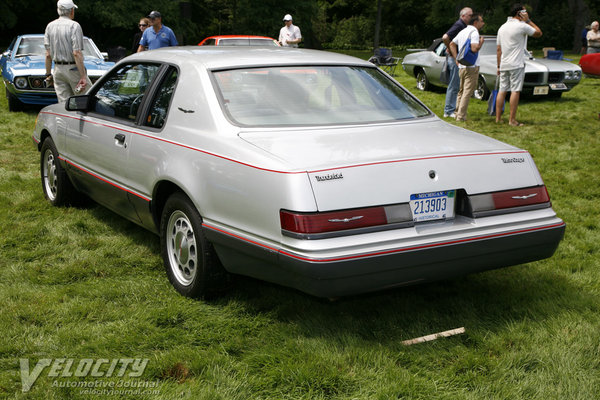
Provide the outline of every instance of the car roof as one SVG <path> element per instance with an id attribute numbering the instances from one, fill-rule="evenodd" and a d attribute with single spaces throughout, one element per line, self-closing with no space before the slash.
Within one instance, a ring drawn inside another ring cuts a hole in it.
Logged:
<path id="1" fill-rule="evenodd" d="M 249 35 L 213 35 L 215 36 L 210 36 L 204 39 L 204 40 L 209 39 L 220 39 L 239 38 L 250 38 L 265 39 L 269 39 L 274 40 L 273 38 L 265 36 Z"/>
<path id="2" fill-rule="evenodd" d="M 153 61 L 178 64 L 191 63 L 204 65 L 208 69 L 222 69 L 279 65 L 348 65 L 373 67 L 372 63 L 358 58 L 338 53 L 296 48 L 246 46 L 242 47 L 214 46 L 182 46 L 180 47 L 166 47 L 154 50 L 137 53 L 125 58 L 121 62 L 132 60 Z"/>
<path id="3" fill-rule="evenodd" d="M 40 37 L 42 38 L 46 35 L 42 34 L 22 34 L 15 37 L 20 38 L 38 38 Z M 89 39 L 89 37 L 85 36 L 84 35 L 84 39 Z"/>

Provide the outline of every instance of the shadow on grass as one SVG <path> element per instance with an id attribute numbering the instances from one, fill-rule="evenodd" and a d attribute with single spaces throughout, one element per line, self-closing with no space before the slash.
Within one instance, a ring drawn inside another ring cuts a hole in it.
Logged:
<path id="1" fill-rule="evenodd" d="M 238 278 L 235 287 L 221 299 L 215 300 L 213 304 L 225 304 L 231 301 L 243 302 L 249 312 L 274 314 L 279 321 L 297 326 L 297 334 L 309 337 L 327 337 L 336 340 L 349 336 L 379 343 L 390 343 L 460 327 L 467 327 L 467 337 L 470 330 L 500 331 L 510 324 L 526 320 L 538 322 L 558 315 L 566 311 L 583 311 L 598 308 L 596 298 L 583 292 L 564 277 L 537 267 L 540 262 L 470 275 L 465 277 L 362 295 L 342 298 L 334 302 L 309 296 L 294 290 L 247 278 Z"/>
<path id="2" fill-rule="evenodd" d="M 204 304 L 218 308 L 234 303 L 242 306 L 246 313 L 253 315 L 265 315 L 293 328 L 296 334 L 307 337 L 320 337 L 342 342 L 352 337 L 362 341 L 393 344 L 398 341 L 465 326 L 468 340 L 472 340 L 468 334 L 469 330 L 500 331 L 513 323 L 527 320 L 536 322 L 555 317 L 566 311 L 584 312 L 590 310 L 599 311 L 596 297 L 582 291 L 565 277 L 549 270 L 544 264 L 552 264 L 551 259 L 544 261 L 479 273 L 459 278 L 361 295 L 345 297 L 334 301 L 314 297 L 292 289 L 242 276 L 235 276 L 232 287 L 219 297 L 205 301 L 198 301 L 198 308 Z M 90 210 L 92 215 L 115 231 L 128 237 L 134 242 L 147 248 L 148 252 L 160 258 L 160 248 L 158 236 L 120 217 L 101 206 L 91 205 Z"/>

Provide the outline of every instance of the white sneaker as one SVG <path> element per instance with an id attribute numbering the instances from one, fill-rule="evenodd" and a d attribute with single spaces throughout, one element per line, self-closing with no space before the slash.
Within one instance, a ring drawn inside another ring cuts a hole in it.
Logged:
<path id="1" fill-rule="evenodd" d="M 456 114 L 453 112 L 452 114 L 448 114 L 444 113 L 443 116 L 445 118 L 456 118 Z"/>

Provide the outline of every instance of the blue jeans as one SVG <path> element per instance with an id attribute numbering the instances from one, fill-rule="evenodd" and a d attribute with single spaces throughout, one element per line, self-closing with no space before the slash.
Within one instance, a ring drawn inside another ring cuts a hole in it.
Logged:
<path id="1" fill-rule="evenodd" d="M 459 71 L 454 58 L 448 56 L 449 83 L 447 89 L 445 101 L 444 114 L 449 115 L 456 111 L 456 107 L 457 95 L 459 90 L 460 84 Z"/>

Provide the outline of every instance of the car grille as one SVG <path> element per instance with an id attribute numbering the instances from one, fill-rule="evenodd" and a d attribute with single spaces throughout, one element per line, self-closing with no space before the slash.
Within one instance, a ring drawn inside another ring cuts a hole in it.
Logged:
<path id="1" fill-rule="evenodd" d="M 527 84 L 539 84 L 543 83 L 543 73 L 526 73 L 524 79 L 524 83 Z"/>
<path id="2" fill-rule="evenodd" d="M 35 90 L 46 91 L 50 92 L 55 90 L 53 86 L 49 87 L 46 87 L 46 80 L 45 82 L 46 76 L 29 76 L 28 78 L 29 90 Z M 89 76 L 91 82 L 93 84 L 102 76 Z"/>
<path id="3" fill-rule="evenodd" d="M 562 72 L 550 72 L 548 78 L 548 83 L 559 83 L 563 81 L 564 79 L 564 73 Z"/>
<path id="4" fill-rule="evenodd" d="M 52 91 L 55 89 L 52 87 L 46 87 L 46 80 L 45 82 L 46 77 L 44 76 L 29 76 L 28 79 L 29 88 L 36 90 L 48 91 Z"/>

